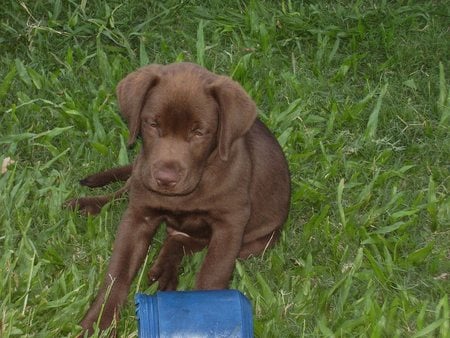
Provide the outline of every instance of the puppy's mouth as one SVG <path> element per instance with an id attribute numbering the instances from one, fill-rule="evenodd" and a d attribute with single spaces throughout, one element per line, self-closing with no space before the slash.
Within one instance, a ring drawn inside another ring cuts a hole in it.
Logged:
<path id="1" fill-rule="evenodd" d="M 145 188 L 157 194 L 165 196 L 183 196 L 187 195 L 191 193 L 197 188 L 198 182 L 186 182 L 190 180 L 184 179 L 178 182 L 174 186 L 168 185 L 158 184 L 157 180 L 152 177 L 141 175 L 141 181 Z"/>
<path id="2" fill-rule="evenodd" d="M 158 188 L 156 189 L 150 186 L 150 187 L 146 185 L 146 188 L 157 194 L 167 196 L 184 196 L 189 194 L 196 188 L 187 189 L 179 191 L 174 190 L 164 189 Z"/>

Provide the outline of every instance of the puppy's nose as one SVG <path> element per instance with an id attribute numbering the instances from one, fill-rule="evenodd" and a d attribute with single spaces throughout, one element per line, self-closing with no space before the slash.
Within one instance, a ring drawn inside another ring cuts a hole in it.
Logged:
<path id="1" fill-rule="evenodd" d="M 172 188 L 178 183 L 179 179 L 179 174 L 177 170 L 168 168 L 163 168 L 156 170 L 155 175 L 154 177 L 158 186 L 165 188 Z"/>

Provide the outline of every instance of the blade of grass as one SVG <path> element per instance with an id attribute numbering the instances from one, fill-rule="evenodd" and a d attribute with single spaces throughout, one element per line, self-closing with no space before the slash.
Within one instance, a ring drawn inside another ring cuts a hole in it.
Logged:
<path id="1" fill-rule="evenodd" d="M 74 128 L 71 126 L 67 126 L 69 127 L 61 127 L 63 128 L 57 127 L 52 129 L 38 134 L 32 133 L 24 133 L 12 135 L 10 135 L 0 138 L 0 144 L 6 144 L 14 142 L 18 142 L 24 140 L 35 140 L 42 137 L 48 137 L 51 139 L 63 133 L 72 128 Z"/>
<path id="2" fill-rule="evenodd" d="M 427 337 L 433 336 L 431 334 L 435 331 L 442 325 L 445 323 L 445 319 L 440 319 L 430 324 L 421 330 L 420 330 L 413 335 L 412 338 Z"/>
<path id="3" fill-rule="evenodd" d="M 342 202 L 343 191 L 345 186 L 345 180 L 343 179 L 341 179 L 338 186 L 337 193 L 337 202 L 339 213 L 341 223 L 344 229 L 345 229 L 347 224 L 344 208 Z"/>
<path id="4" fill-rule="evenodd" d="M 150 64 L 150 60 L 149 59 L 148 54 L 145 47 L 145 39 L 146 38 L 142 37 L 138 40 L 140 41 L 139 46 L 139 57 L 140 65 L 141 67 L 146 65 Z"/>
<path id="5" fill-rule="evenodd" d="M 349 273 L 342 286 L 339 291 L 339 294 L 336 307 L 336 316 L 340 317 L 344 317 L 344 308 L 346 305 L 352 286 L 353 281 L 353 277 L 358 270 L 360 269 L 363 257 L 364 256 L 362 248 L 359 248 L 356 256 L 353 262 Z"/>
<path id="6" fill-rule="evenodd" d="M 407 256 L 407 261 L 414 264 L 419 264 L 423 262 L 428 256 L 431 253 L 434 246 L 431 242 L 429 244 L 411 253 Z"/>
<path id="7" fill-rule="evenodd" d="M 384 97 L 387 92 L 388 86 L 387 82 L 381 90 L 374 108 L 372 112 L 369 117 L 369 118 L 364 135 L 364 140 L 366 141 L 373 140 L 376 136 L 378 126 L 379 116 L 380 113 L 383 100 Z"/>
<path id="8" fill-rule="evenodd" d="M 436 308 L 436 316 L 441 316 L 444 320 L 444 321 L 440 329 L 440 333 L 443 338 L 447 338 L 450 337 L 450 313 L 448 299 L 448 295 L 444 295 L 440 301 Z"/>
<path id="9" fill-rule="evenodd" d="M 30 269 L 28 277 L 27 285 L 26 289 L 25 296 L 22 309 L 22 315 L 25 315 L 26 308 L 27 308 L 29 293 L 30 293 L 32 277 L 33 277 L 34 264 L 36 256 L 36 252 L 33 252 L 33 255 L 30 261 Z"/>
<path id="10" fill-rule="evenodd" d="M 55 162 L 62 157 L 67 154 L 70 150 L 70 148 L 67 148 L 59 154 L 53 158 L 40 168 L 42 169 L 40 170 L 45 170 L 51 167 L 53 164 Z"/>
<path id="11" fill-rule="evenodd" d="M 432 177 L 430 175 L 429 180 L 427 198 L 428 199 L 427 204 L 427 210 L 429 214 L 431 219 L 431 223 L 430 226 L 432 231 L 436 231 L 438 226 L 438 215 L 437 200 L 435 183 Z"/>
<path id="12" fill-rule="evenodd" d="M 450 92 L 447 87 L 445 76 L 445 69 L 441 61 L 439 64 L 439 92 L 438 105 L 438 109 L 441 113 L 441 118 L 439 124 L 441 125 L 445 125 L 450 122 Z"/>
<path id="13" fill-rule="evenodd" d="M 197 32 L 196 51 L 196 61 L 199 65 L 204 66 L 205 64 L 204 57 L 205 59 L 205 50 L 204 29 L 204 20 L 200 20 L 198 26 Z"/>
<path id="14" fill-rule="evenodd" d="M 16 71 L 17 70 L 19 78 L 28 86 L 31 86 L 32 82 L 32 81 L 27 71 L 25 66 L 21 60 L 17 58 L 15 60 Z"/>
<path id="15" fill-rule="evenodd" d="M 7 94 L 9 90 L 17 72 L 16 67 L 13 65 L 9 71 L 3 79 L 3 80 L 0 86 L 0 99 L 3 99 Z"/>

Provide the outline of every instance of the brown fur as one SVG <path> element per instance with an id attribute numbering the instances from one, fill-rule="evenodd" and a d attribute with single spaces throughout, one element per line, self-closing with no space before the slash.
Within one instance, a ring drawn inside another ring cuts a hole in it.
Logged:
<path id="1" fill-rule="evenodd" d="M 279 231 L 287 216 L 290 196 L 290 183 L 287 163 L 275 138 L 256 116 L 256 106 L 239 84 L 226 77 L 216 75 L 194 64 L 180 63 L 165 66 L 151 65 L 131 73 L 118 84 L 117 92 L 120 109 L 130 128 L 129 144 L 133 144 L 138 136 L 142 136 L 142 148 L 132 166 L 118 168 L 90 176 L 81 183 L 90 186 L 100 186 L 115 180 L 128 180 L 126 186 L 116 194 L 76 199 L 68 202 L 69 207 L 95 213 L 110 199 L 128 191 L 129 203 L 118 229 L 112 255 L 103 285 L 97 297 L 81 323 L 84 329 L 90 331 L 98 319 L 107 289 L 112 287 L 99 324 L 102 329 L 108 327 L 126 298 L 132 281 L 142 264 L 153 236 L 162 221 L 167 224 L 167 236 L 160 253 L 149 273 L 150 282 L 158 282 L 161 290 L 175 290 L 177 285 L 179 265 L 184 254 L 207 248 L 207 253 L 195 283 L 196 289 L 218 289 L 227 288 L 234 269 L 236 257 L 244 258 L 261 253 L 276 240 Z"/>

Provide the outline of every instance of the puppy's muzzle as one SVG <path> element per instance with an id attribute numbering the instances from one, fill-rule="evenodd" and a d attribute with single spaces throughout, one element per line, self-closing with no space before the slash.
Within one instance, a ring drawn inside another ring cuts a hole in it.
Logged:
<path id="1" fill-rule="evenodd" d="M 167 163 L 159 163 L 155 164 L 153 171 L 153 177 L 159 188 L 166 189 L 172 189 L 176 187 L 180 180 L 182 169 L 177 163 L 169 162 Z"/>

